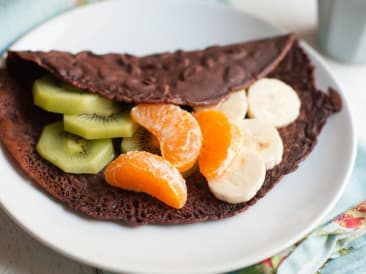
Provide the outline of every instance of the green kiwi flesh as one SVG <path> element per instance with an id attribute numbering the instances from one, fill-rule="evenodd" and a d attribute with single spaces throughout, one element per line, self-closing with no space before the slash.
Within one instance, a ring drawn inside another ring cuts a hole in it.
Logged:
<path id="1" fill-rule="evenodd" d="M 33 89 L 33 96 L 34 104 L 47 111 L 56 113 L 71 114 L 73 115 L 85 113 L 94 113 L 109 114 L 117 112 L 119 109 L 119 104 L 95 94 L 87 92 L 62 82 L 55 78 L 49 75 L 46 75 L 34 82 Z"/>
<path id="2" fill-rule="evenodd" d="M 64 115 L 64 127 L 65 131 L 78 135 L 86 139 L 102 139 L 109 138 L 132 137 L 138 126 L 130 117 L 129 112 L 117 112 L 108 115 L 96 114 Z"/>
<path id="3" fill-rule="evenodd" d="M 62 121 L 46 125 L 42 132 L 36 147 L 37 152 L 39 153 L 41 157 L 50 162 L 65 172 L 77 174 L 95 174 L 101 171 L 114 157 L 114 149 L 111 139 L 87 140 L 64 131 Z"/>
<path id="4" fill-rule="evenodd" d="M 121 143 L 121 149 L 122 153 L 125 153 L 131 151 L 147 151 L 156 154 L 160 154 L 159 144 L 157 144 L 153 141 L 153 137 L 151 133 L 142 127 L 139 127 L 135 132 L 132 137 L 123 138 L 122 142 Z"/>

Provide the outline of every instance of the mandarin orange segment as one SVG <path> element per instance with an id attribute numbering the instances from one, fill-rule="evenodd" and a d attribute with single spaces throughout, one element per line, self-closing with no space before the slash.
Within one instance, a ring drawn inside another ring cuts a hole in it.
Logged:
<path id="1" fill-rule="evenodd" d="M 186 171 L 193 167 L 198 158 L 202 144 L 202 136 L 199 124 L 193 116 L 192 114 L 182 109 L 178 106 L 170 104 L 141 104 L 134 107 L 131 112 L 132 119 L 156 136 L 159 141 L 162 156 L 176 167 L 182 172 Z"/>
<path id="2" fill-rule="evenodd" d="M 242 135 L 240 129 L 231 122 L 223 112 L 215 110 L 205 110 L 195 113 L 195 116 L 200 126 L 203 137 L 203 142 L 201 152 L 198 161 L 200 172 L 208 179 L 220 176 L 232 163 L 235 155 L 239 152 L 240 148 Z"/>
<path id="3" fill-rule="evenodd" d="M 121 188 L 126 190 L 142 192 L 146 193 L 158 199 L 171 207 L 179 209 L 183 207 L 187 199 L 187 190 L 185 180 L 177 169 L 165 159 L 158 155 L 143 151 L 132 151 L 127 153 L 122 154 L 109 164 L 105 171 L 105 179 L 110 185 Z"/>

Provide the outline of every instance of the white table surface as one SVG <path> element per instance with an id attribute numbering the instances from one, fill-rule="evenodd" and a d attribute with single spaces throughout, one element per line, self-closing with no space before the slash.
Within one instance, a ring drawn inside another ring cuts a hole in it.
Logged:
<path id="1" fill-rule="evenodd" d="M 49 249 L 30 237 L 30 236 L 14 224 L 6 214 L 0 209 L 0 274 L 84 274 L 99 273 L 96 269 L 80 264 L 65 257 Z M 297 33 L 302 38 L 315 47 L 316 15 L 316 0 L 310 0 L 306 1 L 300 0 L 278 0 L 274 1 L 264 0 L 232 0 L 233 5 L 239 9 L 245 11 L 274 24 L 283 29 Z M 349 101 L 355 122 L 358 137 L 362 142 L 366 143 L 366 128 L 363 118 L 366 118 L 366 91 L 364 82 L 366 79 L 366 65 L 346 65 L 338 63 L 326 58 L 328 64 L 336 76 L 344 90 Z"/>

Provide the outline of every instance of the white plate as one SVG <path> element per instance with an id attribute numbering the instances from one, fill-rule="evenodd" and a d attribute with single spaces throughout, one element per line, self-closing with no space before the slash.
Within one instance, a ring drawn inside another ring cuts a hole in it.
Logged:
<path id="1" fill-rule="evenodd" d="M 342 112 L 330 118 L 319 138 L 316 148 L 297 171 L 287 176 L 263 199 L 244 213 L 226 220 L 179 226 L 147 226 L 139 228 L 129 228 L 117 223 L 91 220 L 70 212 L 18 173 L 4 155 L 0 152 L 0 166 L 1 182 L 0 201 L 5 210 L 26 230 L 39 240 L 66 255 L 89 264 L 114 271 L 153 273 L 216 273 L 243 267 L 263 259 L 288 246 L 303 236 L 318 223 L 333 206 L 343 191 L 354 160 L 355 144 L 352 122 L 348 106 L 345 102 Z M 128 0 L 122 1 L 103 2 L 74 10 L 56 18 L 37 28 L 18 41 L 11 49 L 15 50 L 28 49 L 38 50 L 60 49 L 74 52 L 87 49 L 100 53 L 112 51 L 125 51 L 136 54 L 144 54 L 180 48 L 187 49 L 201 48 L 214 44 L 225 44 L 278 34 L 279 30 L 268 24 L 252 17 L 224 7 L 195 0 L 184 1 L 172 0 Z M 314 62 L 320 87 L 332 86 L 340 90 L 339 86 L 317 54 L 306 45 L 304 45 Z"/>

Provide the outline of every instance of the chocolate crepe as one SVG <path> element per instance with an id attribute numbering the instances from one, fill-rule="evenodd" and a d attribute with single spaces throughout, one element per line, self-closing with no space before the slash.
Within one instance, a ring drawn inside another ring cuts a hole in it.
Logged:
<path id="1" fill-rule="evenodd" d="M 139 58 L 130 55 L 110 54 L 99 56 L 86 52 L 75 55 L 53 51 L 49 53 L 33 52 L 10 52 L 8 58 L 8 70 L 0 70 L 0 139 L 4 145 L 26 174 L 50 194 L 69 208 L 100 219 L 119 220 L 129 225 L 139 225 L 151 223 L 168 224 L 190 223 L 225 218 L 243 211 L 262 197 L 277 183 L 282 176 L 296 169 L 300 161 L 313 149 L 319 134 L 329 115 L 341 109 L 341 101 L 337 93 L 331 88 L 327 94 L 316 88 L 313 73 L 313 67 L 308 57 L 291 35 L 231 46 L 209 48 L 203 51 L 167 53 Z M 187 179 L 188 193 L 188 200 L 183 209 L 179 210 L 171 208 L 146 194 L 126 191 L 110 186 L 104 181 L 103 172 L 96 175 L 80 175 L 66 174 L 39 156 L 35 149 L 38 138 L 44 125 L 54 120 L 60 119 L 60 116 L 45 112 L 34 106 L 32 101 L 31 86 L 35 78 L 44 73 L 44 69 L 65 81 L 82 88 L 86 88 L 103 96 L 123 102 L 167 102 L 186 105 L 196 105 L 214 103 L 221 99 L 231 90 L 248 86 L 253 81 L 264 76 L 278 78 L 290 85 L 297 91 L 302 103 L 300 115 L 295 122 L 279 130 L 284 144 L 283 162 L 267 172 L 265 182 L 255 197 L 248 202 L 233 205 L 215 199 L 210 192 L 203 176 L 197 172 Z M 164 70 L 165 60 L 175 60 L 176 56 L 186 61 L 173 62 L 169 70 Z M 157 83 L 150 89 L 141 86 L 142 81 Z M 170 85 L 166 92 L 159 88 L 162 82 Z M 215 61 L 213 67 L 202 65 L 205 59 L 209 65 L 211 58 Z M 184 73 L 191 68 L 195 72 L 198 65 L 200 72 Z M 146 76 L 156 77 L 147 81 Z M 167 71 L 171 71 L 174 76 L 170 77 Z M 126 64 L 139 64 L 132 67 Z M 148 66 L 150 60 L 156 60 Z M 136 80 L 139 84 L 130 84 Z M 187 79 L 182 81 L 187 73 Z"/>
<path id="2" fill-rule="evenodd" d="M 295 39 L 292 34 L 245 43 L 220 47 L 211 47 L 204 50 L 186 52 L 179 50 L 173 53 L 156 54 L 139 58 L 128 54 L 114 54 L 96 55 L 90 52 L 84 52 L 74 55 L 64 52 L 57 51 L 45 52 L 9 52 L 8 63 L 30 61 L 50 72 L 62 80 L 80 88 L 85 89 L 116 101 L 131 103 L 168 103 L 193 106 L 214 104 L 224 98 L 230 91 L 248 87 L 254 81 L 269 73 L 285 56 Z"/>

